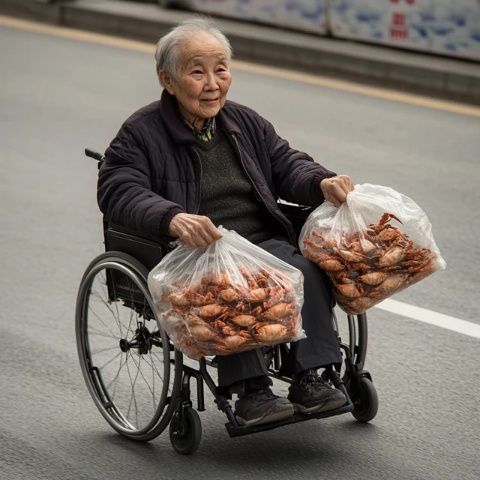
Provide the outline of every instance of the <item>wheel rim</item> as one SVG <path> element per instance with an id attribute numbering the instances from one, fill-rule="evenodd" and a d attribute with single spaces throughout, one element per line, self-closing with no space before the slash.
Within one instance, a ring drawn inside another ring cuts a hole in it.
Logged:
<path id="1" fill-rule="evenodd" d="M 146 434 L 159 423 L 173 389 L 173 381 L 171 373 L 172 353 L 169 348 L 162 348 L 163 345 L 169 345 L 168 337 L 161 327 L 155 314 L 152 300 L 143 280 L 132 270 L 119 262 L 105 261 L 94 266 L 86 275 L 81 286 L 77 307 L 77 339 L 82 370 L 89 390 L 100 412 L 115 429 L 129 436 L 141 436 Z M 112 298 L 108 298 L 107 279 L 113 275 L 121 275 L 124 287 L 122 295 L 112 288 Z"/>

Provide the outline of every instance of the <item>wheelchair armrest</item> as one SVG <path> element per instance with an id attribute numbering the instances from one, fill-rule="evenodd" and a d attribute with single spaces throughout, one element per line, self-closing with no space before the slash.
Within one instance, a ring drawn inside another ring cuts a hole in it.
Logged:
<path id="1" fill-rule="evenodd" d="M 278 201 L 278 205 L 283 214 L 289 219 L 293 226 L 296 234 L 298 237 L 302 228 L 311 212 L 314 210 L 314 207 L 286 203 Z"/>
<path id="2" fill-rule="evenodd" d="M 136 233 L 124 227 L 110 223 L 106 223 L 104 230 L 105 251 L 119 251 L 130 255 L 142 263 L 149 271 L 155 267 L 160 261 L 171 249 L 171 248 L 146 238 L 140 236 Z"/>

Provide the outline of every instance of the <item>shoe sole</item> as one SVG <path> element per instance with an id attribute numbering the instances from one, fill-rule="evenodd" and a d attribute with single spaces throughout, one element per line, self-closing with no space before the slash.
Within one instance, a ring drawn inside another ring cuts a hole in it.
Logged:
<path id="1" fill-rule="evenodd" d="M 311 407 L 307 407 L 301 404 L 293 403 L 294 407 L 301 413 L 306 414 L 318 413 L 333 410 L 345 405 L 347 399 L 343 398 L 336 398 L 328 400 L 320 404 L 315 405 Z"/>
<path id="2" fill-rule="evenodd" d="M 281 411 L 274 413 L 267 413 L 260 417 L 253 419 L 247 420 L 241 417 L 236 416 L 237 421 L 241 426 L 246 427 L 279 421 L 286 419 L 294 415 L 295 412 L 293 404 L 290 409 Z"/>

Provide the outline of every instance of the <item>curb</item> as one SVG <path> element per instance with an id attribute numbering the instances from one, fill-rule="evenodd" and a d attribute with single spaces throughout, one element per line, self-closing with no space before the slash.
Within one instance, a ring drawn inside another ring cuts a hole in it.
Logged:
<path id="1" fill-rule="evenodd" d="M 407 91 L 480 105 L 480 65 L 472 61 L 454 59 L 380 46 L 327 38 L 314 35 L 283 30 L 273 27 L 223 19 L 216 20 L 231 42 L 236 58 L 256 62 L 330 76 L 352 79 L 358 82 L 396 88 Z M 82 0 L 45 3 L 38 0 L 0 0 L 0 12 L 14 16 L 139 40 L 155 42 L 175 24 L 192 16 L 192 12 L 176 10 L 163 10 L 158 5 L 115 0 L 99 2 Z"/>

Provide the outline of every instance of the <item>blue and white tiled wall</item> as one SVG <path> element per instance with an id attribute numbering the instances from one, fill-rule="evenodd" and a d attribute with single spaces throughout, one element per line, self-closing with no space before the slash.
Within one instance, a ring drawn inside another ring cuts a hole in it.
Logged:
<path id="1" fill-rule="evenodd" d="M 320 34 L 330 33 L 339 38 L 348 38 L 463 57 L 480 61 L 480 0 L 183 0 L 193 9 L 267 23 Z"/>

